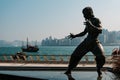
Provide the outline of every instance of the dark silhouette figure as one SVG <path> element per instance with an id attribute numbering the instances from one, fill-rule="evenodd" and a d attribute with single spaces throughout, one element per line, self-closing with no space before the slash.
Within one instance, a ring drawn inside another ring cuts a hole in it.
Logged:
<path id="1" fill-rule="evenodd" d="M 105 59 L 104 52 L 103 48 L 98 39 L 99 34 L 102 33 L 102 28 L 100 20 L 94 16 L 93 11 L 91 7 L 85 7 L 82 12 L 84 16 L 86 22 L 84 22 L 85 27 L 86 26 L 83 32 L 80 33 L 75 35 L 70 33 L 69 37 L 72 39 L 72 38 L 84 36 L 87 32 L 88 34 L 84 41 L 80 44 L 79 44 L 72 54 L 70 60 L 67 71 L 65 73 L 66 75 L 70 75 L 71 74 L 71 70 L 76 67 L 79 62 L 84 55 L 88 52 L 91 51 L 96 57 L 96 64 L 98 75 L 98 77 L 101 77 L 102 75 L 101 69 L 105 63 Z"/>
<path id="2" fill-rule="evenodd" d="M 29 57 L 23 52 L 18 52 L 14 55 L 12 55 L 12 57 L 14 60 L 18 60 L 18 58 L 21 60 L 27 60 L 25 58 Z"/>

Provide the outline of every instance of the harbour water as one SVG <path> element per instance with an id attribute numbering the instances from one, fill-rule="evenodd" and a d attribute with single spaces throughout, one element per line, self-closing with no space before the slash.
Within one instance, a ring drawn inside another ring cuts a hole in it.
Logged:
<path id="1" fill-rule="evenodd" d="M 42 55 L 71 55 L 74 50 L 77 46 L 39 46 L 39 51 L 38 52 L 26 53 L 29 54 Z M 21 47 L 0 47 L 0 55 L 5 54 L 14 54 L 18 52 L 19 52 L 23 51 L 21 49 Z M 104 46 L 105 55 L 111 55 L 113 49 L 115 48 L 119 48 L 119 46 Z M 88 54 L 88 55 L 92 55 L 90 51 Z"/>

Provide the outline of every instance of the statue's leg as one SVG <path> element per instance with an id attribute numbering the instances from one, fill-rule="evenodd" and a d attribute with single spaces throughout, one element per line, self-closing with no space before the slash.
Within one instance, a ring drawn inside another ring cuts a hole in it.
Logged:
<path id="1" fill-rule="evenodd" d="M 102 74 L 101 69 L 105 63 L 105 59 L 104 52 L 102 45 L 99 43 L 97 43 L 93 49 L 92 52 L 96 57 L 95 61 L 96 59 L 96 64 L 98 75 L 99 76 L 103 75 Z"/>
<path id="2" fill-rule="evenodd" d="M 67 72 L 66 70 L 65 74 L 71 74 L 71 69 L 72 71 L 74 67 L 75 68 L 81 59 L 88 51 L 85 45 L 84 44 L 83 42 L 82 44 L 81 44 L 76 48 L 71 56 L 68 67 Z"/>

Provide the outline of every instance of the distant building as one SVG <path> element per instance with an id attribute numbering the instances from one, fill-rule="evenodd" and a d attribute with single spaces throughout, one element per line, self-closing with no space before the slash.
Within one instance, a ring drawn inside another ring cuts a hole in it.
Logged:
<path id="1" fill-rule="evenodd" d="M 82 42 L 85 38 L 87 35 L 86 35 L 82 37 L 75 38 L 71 40 L 66 37 L 62 39 L 53 39 L 51 35 L 50 37 L 45 39 L 46 40 L 42 40 L 41 45 L 45 46 L 43 45 L 50 46 L 55 46 L 53 45 L 58 46 L 75 46 Z M 103 29 L 102 34 L 100 34 L 98 38 L 99 38 L 100 42 L 104 45 L 109 45 L 113 44 L 116 45 L 120 43 L 120 38 L 119 34 L 120 36 L 120 31 L 108 31 L 107 29 Z"/>

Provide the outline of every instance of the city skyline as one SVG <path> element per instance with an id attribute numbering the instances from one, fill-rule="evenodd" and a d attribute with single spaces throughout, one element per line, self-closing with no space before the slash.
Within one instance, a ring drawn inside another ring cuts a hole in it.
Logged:
<path id="1" fill-rule="evenodd" d="M 72 39 L 72 40 L 67 37 L 67 36 L 63 38 L 59 39 L 56 38 L 51 36 L 47 37 L 41 41 L 32 41 L 28 40 L 29 45 L 36 45 L 37 44 L 39 46 L 75 46 L 82 42 L 86 37 L 88 35 L 86 35 L 82 37 L 78 37 L 74 39 Z M 99 37 L 98 38 L 98 39 L 100 42 L 101 43 L 105 46 L 119 46 L 120 44 L 120 38 L 119 34 L 120 36 L 120 31 L 108 31 L 107 29 L 103 29 L 102 34 L 101 33 Z M 27 40 L 25 41 L 26 40 L 22 41 L 20 40 L 16 40 L 9 42 L 11 41 L 0 40 L 0 47 L 19 47 L 27 44 Z"/>
<path id="2" fill-rule="evenodd" d="M 1 10 L 0 17 L 0 40 L 12 41 L 17 40 L 26 40 L 27 36 L 28 37 L 30 41 L 36 41 L 34 40 L 40 41 L 45 38 L 49 36 L 52 36 L 59 39 L 63 38 L 71 33 L 75 33 L 73 34 L 80 33 L 85 28 L 83 24 L 84 20 L 84 18 L 82 14 L 82 9 L 87 6 L 91 6 L 93 8 L 95 16 L 99 18 L 101 20 L 103 27 L 104 28 L 109 30 L 110 31 L 118 31 L 120 30 L 119 26 L 120 28 L 119 20 L 120 22 L 120 12 L 118 9 L 120 6 L 119 4 L 120 2 L 119 0 L 113 1 L 115 0 L 103 0 L 97 1 L 89 0 L 0 0 L 0 12 Z"/>

